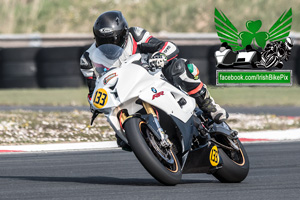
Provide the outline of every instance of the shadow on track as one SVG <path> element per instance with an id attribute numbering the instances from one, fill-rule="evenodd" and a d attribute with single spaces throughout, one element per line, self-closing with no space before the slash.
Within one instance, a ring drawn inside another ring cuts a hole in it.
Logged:
<path id="1" fill-rule="evenodd" d="M 127 178 L 121 179 L 123 178 L 107 177 L 102 176 L 94 177 L 50 177 L 28 176 L 0 176 L 0 179 L 13 179 L 24 180 L 42 182 L 63 182 L 78 183 L 93 184 L 114 185 L 120 185 L 141 186 L 162 186 L 164 185 L 158 182 L 154 179 L 145 179 L 131 178 Z M 182 184 L 212 183 L 217 182 L 219 181 L 209 180 L 183 180 L 179 183 Z"/>

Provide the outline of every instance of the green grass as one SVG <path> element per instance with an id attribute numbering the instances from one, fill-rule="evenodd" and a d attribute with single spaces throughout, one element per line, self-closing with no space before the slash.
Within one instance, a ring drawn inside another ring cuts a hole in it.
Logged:
<path id="1" fill-rule="evenodd" d="M 300 87 L 293 86 L 295 87 L 209 87 L 209 90 L 212 96 L 218 104 L 222 105 L 237 106 L 243 106 L 247 107 L 254 106 L 300 106 Z M 87 106 L 87 88 L 65 88 L 63 89 L 18 89 L 0 90 L 0 105 L 7 105 L 12 106 L 16 105 L 20 106 L 33 105 L 41 105 L 62 106 L 66 105 L 73 106 Z"/>
<path id="2" fill-rule="evenodd" d="M 77 106 L 88 105 L 87 100 L 87 95 L 88 91 L 87 88 L 65 88 L 61 89 L 10 89 L 0 90 L 0 105 L 9 105 L 11 106 L 16 105 L 20 106 L 33 105 L 46 105 L 57 106 L 70 105 Z"/>
<path id="3" fill-rule="evenodd" d="M 300 87 L 295 86 L 293 87 L 211 87 L 210 90 L 211 94 L 215 100 L 217 102 L 221 105 L 238 106 L 243 106 L 247 107 L 254 106 L 300 106 Z"/>

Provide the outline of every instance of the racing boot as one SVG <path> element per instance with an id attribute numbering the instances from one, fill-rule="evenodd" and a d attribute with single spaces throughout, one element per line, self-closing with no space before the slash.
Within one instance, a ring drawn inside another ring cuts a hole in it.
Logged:
<path id="1" fill-rule="evenodd" d="M 228 119 L 229 115 L 226 110 L 221 107 L 217 104 L 216 104 L 214 100 L 210 95 L 205 84 L 203 84 L 203 85 L 199 92 L 195 93 L 190 96 L 194 97 L 198 106 L 204 113 L 209 115 L 215 122 L 219 124 L 223 122 L 227 119 Z"/>

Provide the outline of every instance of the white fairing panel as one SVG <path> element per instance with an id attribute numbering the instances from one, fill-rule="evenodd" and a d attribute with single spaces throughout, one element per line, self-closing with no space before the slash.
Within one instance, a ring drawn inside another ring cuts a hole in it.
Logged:
<path id="1" fill-rule="evenodd" d="M 184 122 L 187 122 L 193 113 L 195 106 L 195 100 L 182 92 L 170 84 L 166 82 L 160 83 L 162 82 L 156 82 L 150 86 L 146 87 L 143 92 L 139 95 L 139 98 L 164 111 L 169 115 L 172 115 Z M 185 98 L 186 104 L 181 107 L 178 102 L 181 98 Z M 152 90 L 153 87 L 158 92 L 154 93 Z"/>
<path id="2" fill-rule="evenodd" d="M 116 132 L 120 131 L 120 126 L 116 116 L 119 110 L 126 109 L 131 116 L 143 107 L 135 102 L 140 99 L 162 110 L 168 114 L 176 117 L 185 123 L 192 116 L 195 106 L 195 100 L 166 81 L 161 75 L 162 75 L 161 71 L 151 74 L 144 68 L 137 64 L 131 63 L 138 60 L 141 58 L 141 54 L 137 54 L 132 56 L 118 68 L 111 69 L 100 78 L 97 79 L 96 86 L 92 99 L 92 106 L 99 111 L 106 113 L 108 120 L 114 128 Z M 186 103 L 180 106 L 178 101 L 183 98 Z"/>

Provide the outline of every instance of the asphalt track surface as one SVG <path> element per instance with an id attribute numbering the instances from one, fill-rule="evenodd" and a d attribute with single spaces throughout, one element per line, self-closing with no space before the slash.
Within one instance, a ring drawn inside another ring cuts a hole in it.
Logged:
<path id="1" fill-rule="evenodd" d="M 226 184 L 218 182 L 213 176 L 205 174 L 187 174 L 183 175 L 182 183 L 175 186 L 163 186 L 150 176 L 137 160 L 133 154 L 121 150 L 83 151 L 36 153 L 22 153 L 0 154 L 0 199 L 105 199 L 115 200 L 126 199 L 157 199 L 161 200 L 170 199 L 210 199 L 237 199 L 259 199 L 281 200 L 284 199 L 299 199 L 300 193 L 300 161 L 299 157 L 300 145 L 300 142 L 268 143 L 244 144 L 250 160 L 250 171 L 248 176 L 242 183 L 232 184 Z"/>

